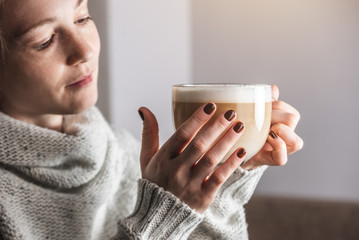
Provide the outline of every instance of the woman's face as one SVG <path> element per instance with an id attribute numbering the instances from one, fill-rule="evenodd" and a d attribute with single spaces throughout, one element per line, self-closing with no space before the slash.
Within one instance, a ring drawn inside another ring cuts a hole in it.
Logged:
<path id="1" fill-rule="evenodd" d="M 5 0 L 2 16 L 0 22 L 0 28 L 7 36 L 7 42 L 8 52 L 5 65 L 0 71 L 0 80 L 1 106 L 5 112 L 10 111 L 22 115 L 61 114 L 71 114 L 81 112 L 93 106 L 97 100 L 97 87 L 98 61 L 100 49 L 100 41 L 96 27 L 89 14 L 86 0 Z"/>

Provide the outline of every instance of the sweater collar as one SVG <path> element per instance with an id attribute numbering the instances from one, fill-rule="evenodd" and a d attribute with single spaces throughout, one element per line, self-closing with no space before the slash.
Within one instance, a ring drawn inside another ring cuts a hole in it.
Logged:
<path id="1" fill-rule="evenodd" d="M 60 188 L 71 188 L 80 186 L 90 181 L 99 171 L 103 165 L 106 154 L 108 141 L 109 127 L 101 114 L 95 106 L 82 114 L 64 116 L 64 126 L 65 134 L 33 125 L 12 118 L 5 114 L 0 112 L 0 166 L 8 169 L 20 177 L 25 177 L 44 186 Z"/>

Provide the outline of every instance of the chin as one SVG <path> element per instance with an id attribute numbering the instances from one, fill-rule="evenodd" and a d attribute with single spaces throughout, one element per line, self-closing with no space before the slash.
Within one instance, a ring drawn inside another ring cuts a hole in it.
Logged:
<path id="1" fill-rule="evenodd" d="M 92 107 L 97 103 L 97 96 L 96 99 L 92 99 L 92 101 L 87 101 L 83 103 L 80 104 L 73 109 L 74 110 L 74 114 L 76 114 L 81 113 L 86 111 Z"/>
<path id="2" fill-rule="evenodd" d="M 92 94 L 91 96 L 78 99 L 72 102 L 71 105 L 66 112 L 69 112 L 66 114 L 78 114 L 86 111 L 92 107 L 97 103 L 98 98 L 98 94 L 96 93 L 97 94 Z"/>

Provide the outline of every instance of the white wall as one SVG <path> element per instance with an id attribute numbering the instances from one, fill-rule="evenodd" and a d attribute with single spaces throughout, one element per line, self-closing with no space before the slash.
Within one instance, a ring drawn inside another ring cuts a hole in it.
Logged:
<path id="1" fill-rule="evenodd" d="M 110 70 L 111 87 L 110 92 L 111 99 L 110 104 L 110 119 L 114 125 L 124 127 L 140 138 L 142 129 L 142 124 L 137 111 L 140 106 L 147 106 L 154 112 L 158 119 L 160 127 L 160 137 L 162 141 L 170 136 L 174 130 L 171 115 L 171 86 L 176 83 L 188 82 L 191 75 L 190 65 L 190 44 L 189 5 L 188 1 L 178 0 L 153 0 L 149 1 L 129 0 L 109 0 L 108 16 L 109 22 L 109 35 L 108 48 L 111 49 L 109 66 Z"/>
<path id="2" fill-rule="evenodd" d="M 99 33 L 101 37 L 101 42 L 102 42 L 100 58 L 99 65 L 99 99 L 97 105 L 105 117 L 109 120 L 109 114 L 110 108 L 109 101 L 110 103 L 109 94 L 109 88 L 110 90 L 109 81 L 109 60 L 108 43 L 107 45 L 108 39 L 108 25 L 109 21 L 108 16 L 108 0 L 89 0 L 89 7 L 90 13 L 94 20 L 98 28 Z"/>
<path id="3" fill-rule="evenodd" d="M 127 128 L 139 138 L 142 125 L 137 113 L 138 106 L 145 105 L 151 107 L 158 117 L 160 122 L 162 141 L 172 133 L 170 88 L 173 83 L 192 81 L 201 82 L 265 82 L 277 84 L 281 90 L 281 99 L 289 102 L 301 111 L 302 118 L 297 130 L 306 143 L 303 150 L 291 156 L 288 164 L 284 167 L 268 169 L 257 188 L 257 193 L 286 195 L 300 197 L 343 199 L 359 201 L 359 159 L 357 152 L 359 129 L 358 91 L 359 87 L 359 1 L 355 0 L 203 0 L 189 1 L 90 0 L 93 14 L 99 26 L 102 39 L 100 98 L 99 106 L 113 124 Z"/>
<path id="4" fill-rule="evenodd" d="M 359 158 L 358 154 L 359 118 L 359 1 L 355 0 L 218 0 L 192 0 L 193 33 L 193 79 L 197 82 L 241 82 L 254 83 L 261 82 L 278 84 L 281 91 L 281 99 L 291 103 L 301 112 L 302 116 L 297 132 L 303 137 L 305 145 L 303 150 L 291 156 L 286 167 L 268 169 L 258 186 L 257 193 L 319 198 L 343 199 L 359 201 Z"/>

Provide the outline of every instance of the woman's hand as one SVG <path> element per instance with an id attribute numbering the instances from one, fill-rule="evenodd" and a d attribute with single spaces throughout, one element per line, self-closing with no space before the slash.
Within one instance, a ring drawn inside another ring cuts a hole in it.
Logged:
<path id="1" fill-rule="evenodd" d="M 234 122 L 235 116 L 235 112 L 231 110 L 221 114 L 212 125 L 202 128 L 212 116 L 216 109 L 215 104 L 209 103 L 199 108 L 174 134 L 159 150 L 158 125 L 155 116 L 146 108 L 143 107 L 138 110 L 144 122 L 141 155 L 140 159 L 141 165 L 142 177 L 158 185 L 168 191 L 172 193 L 192 208 L 201 213 L 203 213 L 211 204 L 214 200 L 218 189 L 242 163 L 245 152 L 244 148 L 237 149 L 220 167 L 216 168 L 218 164 L 242 134 L 245 126 L 240 122 Z"/>
<path id="2" fill-rule="evenodd" d="M 299 150 L 303 147 L 303 141 L 294 131 L 300 119 L 300 115 L 297 110 L 288 104 L 282 101 L 278 101 L 279 93 L 278 87 L 272 84 L 272 95 L 274 99 L 272 103 L 272 114 L 271 129 L 267 141 L 261 151 L 242 165 L 241 168 L 248 170 L 264 165 L 275 166 L 282 166 L 287 162 L 288 158 L 287 156 Z"/>

